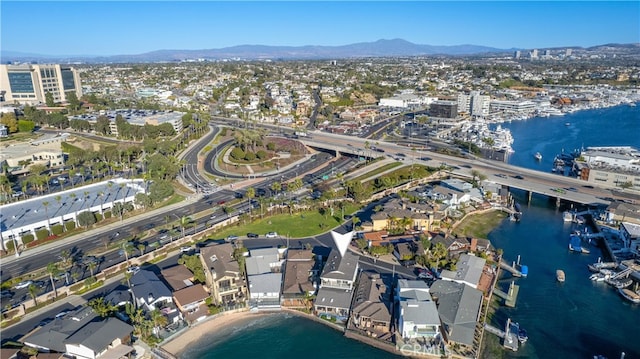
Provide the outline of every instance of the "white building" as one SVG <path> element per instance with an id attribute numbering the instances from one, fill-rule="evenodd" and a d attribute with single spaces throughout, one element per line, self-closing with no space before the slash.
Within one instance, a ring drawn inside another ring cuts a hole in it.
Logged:
<path id="1" fill-rule="evenodd" d="M 78 72 L 72 67 L 56 64 L 22 64 L 18 65 L 0 65 L 0 92 L 5 92 L 4 98 L 7 103 L 14 103 L 36 105 L 46 102 L 46 92 L 52 93 L 54 102 L 67 102 L 67 92 L 74 92 L 79 99 L 82 95 L 82 88 Z"/>
<path id="2" fill-rule="evenodd" d="M 458 113 L 467 113 L 475 117 L 485 117 L 489 115 L 490 111 L 491 98 L 487 95 L 482 95 L 477 91 L 473 91 L 469 94 L 459 93 L 458 95 L 457 101 L 458 105 Z"/>
<path id="3" fill-rule="evenodd" d="M 14 245 L 22 245 L 22 235 L 31 234 L 36 238 L 36 231 L 42 229 L 50 229 L 52 226 L 70 221 L 77 222 L 78 214 L 87 211 L 102 214 L 112 208 L 115 203 L 133 202 L 136 194 L 141 193 L 146 193 L 146 185 L 144 180 L 138 179 L 130 180 L 119 178 L 46 195 L 32 198 L 0 206 L 1 219 L 0 226 L 0 243 L 3 249 L 6 248 L 7 242 L 13 241 Z"/>

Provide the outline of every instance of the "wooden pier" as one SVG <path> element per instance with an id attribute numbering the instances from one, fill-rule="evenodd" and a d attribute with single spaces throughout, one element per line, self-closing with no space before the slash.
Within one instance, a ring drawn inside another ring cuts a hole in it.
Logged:
<path id="1" fill-rule="evenodd" d="M 492 293 L 505 300 L 504 301 L 504 305 L 508 307 L 516 307 L 517 298 L 519 291 L 519 286 L 512 281 L 510 285 L 507 293 L 495 287 Z"/>
<path id="2" fill-rule="evenodd" d="M 500 258 L 500 267 L 510 273 L 511 273 L 512 276 L 517 277 L 522 277 L 522 272 L 521 272 L 516 268 L 516 264 L 515 263 L 512 265 L 506 262 L 504 259 Z"/>
<path id="3" fill-rule="evenodd" d="M 511 329 L 512 327 L 510 318 L 508 318 L 505 327 L 505 331 L 488 324 L 484 324 L 484 329 L 488 332 L 493 334 L 503 339 L 503 347 L 513 351 L 517 351 L 519 346 L 518 333 L 514 333 Z"/>

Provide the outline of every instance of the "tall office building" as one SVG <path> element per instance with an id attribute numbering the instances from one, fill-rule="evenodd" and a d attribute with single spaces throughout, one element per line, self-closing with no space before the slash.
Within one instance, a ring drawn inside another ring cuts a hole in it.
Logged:
<path id="1" fill-rule="evenodd" d="M 567 48 L 565 51 L 565 57 L 570 57 L 572 54 L 572 50 L 571 48 Z"/>
<path id="2" fill-rule="evenodd" d="M 530 57 L 533 61 L 533 59 L 537 59 L 538 57 L 538 51 L 539 50 L 535 49 L 530 52 Z"/>
<path id="3" fill-rule="evenodd" d="M 78 98 L 82 96 L 82 92 L 80 78 L 78 72 L 72 67 L 56 64 L 21 64 L 19 65 L 0 65 L 0 92 L 4 92 L 4 100 L 8 103 L 15 103 L 35 105 L 46 102 L 46 93 L 49 92 L 53 95 L 54 102 L 67 102 L 66 92 L 75 92 Z"/>
<path id="4" fill-rule="evenodd" d="M 514 53 L 514 58 L 516 59 L 520 59 L 521 55 L 521 51 L 520 50 L 516 50 Z"/>

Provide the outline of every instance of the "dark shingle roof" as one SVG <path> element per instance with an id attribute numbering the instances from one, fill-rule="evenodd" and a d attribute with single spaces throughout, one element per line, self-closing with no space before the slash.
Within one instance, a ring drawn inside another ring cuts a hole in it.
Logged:
<path id="1" fill-rule="evenodd" d="M 65 344 L 72 344 L 85 346 L 97 353 L 101 352 L 107 348 L 115 339 L 126 337 L 132 333 L 134 328 L 130 325 L 123 322 L 116 318 L 109 318 L 104 321 L 90 322 L 65 340 Z"/>

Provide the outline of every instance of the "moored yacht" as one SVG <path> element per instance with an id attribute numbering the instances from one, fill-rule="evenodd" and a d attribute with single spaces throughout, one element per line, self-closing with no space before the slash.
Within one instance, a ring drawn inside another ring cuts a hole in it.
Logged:
<path id="1" fill-rule="evenodd" d="M 534 155 L 534 157 L 537 161 L 541 161 L 542 160 L 542 156 L 540 152 L 536 152 Z"/>

